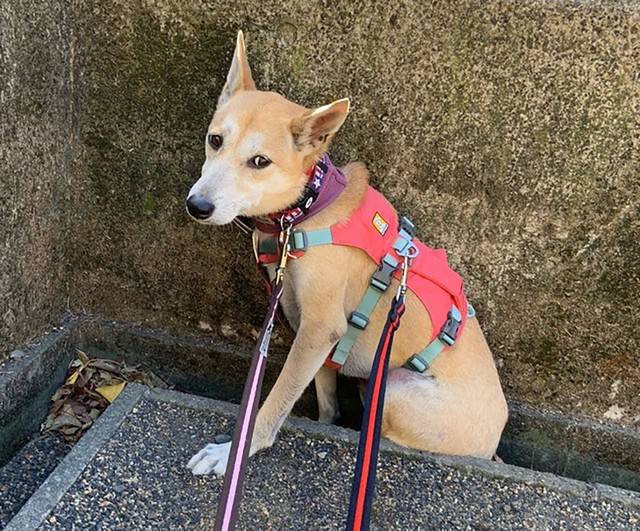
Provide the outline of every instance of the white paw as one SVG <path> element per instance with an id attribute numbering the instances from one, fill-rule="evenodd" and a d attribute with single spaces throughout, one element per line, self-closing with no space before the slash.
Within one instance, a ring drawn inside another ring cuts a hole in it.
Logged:
<path id="1" fill-rule="evenodd" d="M 226 470 L 231 446 L 231 442 L 220 444 L 208 444 L 201 450 L 191 458 L 186 467 L 191 470 L 194 475 L 206 475 L 212 472 L 219 475 L 223 475 Z"/>

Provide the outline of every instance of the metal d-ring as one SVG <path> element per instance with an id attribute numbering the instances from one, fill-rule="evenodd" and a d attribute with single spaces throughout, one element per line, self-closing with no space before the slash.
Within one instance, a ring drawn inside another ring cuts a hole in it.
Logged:
<path id="1" fill-rule="evenodd" d="M 411 260 L 418 256 L 419 254 L 419 250 L 417 246 L 412 243 L 410 243 L 401 251 L 397 251 L 398 255 L 408 259 Z"/>

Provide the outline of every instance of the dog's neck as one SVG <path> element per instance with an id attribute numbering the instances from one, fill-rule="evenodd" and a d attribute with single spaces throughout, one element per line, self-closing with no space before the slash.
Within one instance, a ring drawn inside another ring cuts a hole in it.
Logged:
<path id="1" fill-rule="evenodd" d="M 320 212 L 334 201 L 345 188 L 346 180 L 344 173 L 332 163 L 328 155 L 324 154 L 320 160 L 307 172 L 309 179 L 300 198 L 292 205 L 283 211 L 254 218 L 255 227 L 265 233 L 278 233 L 282 228 L 282 223 L 294 225 Z"/>

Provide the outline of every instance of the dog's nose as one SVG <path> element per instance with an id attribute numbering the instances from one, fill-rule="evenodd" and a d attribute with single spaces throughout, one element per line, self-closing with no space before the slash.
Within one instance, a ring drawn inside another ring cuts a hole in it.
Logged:
<path id="1" fill-rule="evenodd" d="M 187 209 L 190 215 L 196 219 L 201 220 L 206 219 L 210 217 L 214 210 L 214 205 L 209 202 L 206 198 L 200 195 L 191 195 L 187 200 Z"/>

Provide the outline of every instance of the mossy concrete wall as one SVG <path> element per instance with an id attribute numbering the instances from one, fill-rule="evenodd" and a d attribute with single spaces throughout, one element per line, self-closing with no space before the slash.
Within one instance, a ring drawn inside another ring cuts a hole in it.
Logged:
<path id="1" fill-rule="evenodd" d="M 640 2 L 542 1 L 384 2 L 340 0 L 325 2 L 144 0 L 139 2 L 48 2 L 39 9 L 55 30 L 60 11 L 72 19 L 68 31 L 49 32 L 57 47 L 17 24 L 10 40 L 24 34 L 31 52 L 18 62 L 26 77 L 12 90 L 45 108 L 51 85 L 40 78 L 64 80 L 72 89 L 55 94 L 55 118 L 36 120 L 32 136 L 11 134 L 13 164 L 6 167 L 17 187 L 1 185 L 24 211 L 14 224 L 22 237 L 9 239 L 10 263 L 28 262 L 35 253 L 29 238 L 40 233 L 32 224 L 45 223 L 43 255 L 53 257 L 54 278 L 41 273 L 33 287 L 46 286 L 33 305 L 35 327 L 62 304 L 67 281 L 71 308 L 183 331 L 211 327 L 210 333 L 249 343 L 262 315 L 264 298 L 247 240 L 232 227 L 206 228 L 187 220 L 183 201 L 203 162 L 203 137 L 230 62 L 237 29 L 244 28 L 257 85 L 311 106 L 349 95 L 354 108 L 332 151 L 335 161 L 363 160 L 371 167 L 373 182 L 415 221 L 425 242 L 449 249 L 451 261 L 462 274 L 493 348 L 508 395 L 633 422 L 640 403 L 639 221 L 640 163 Z M 60 214 L 46 223 L 24 192 L 45 182 L 52 190 L 47 208 Z M 34 112 L 16 107 L 11 116 L 1 118 L 6 127 L 23 128 L 22 116 Z M 19 273 L 12 271 L 7 284 L 19 294 L 28 293 Z M 67 60 L 58 77 L 50 63 L 57 52 Z M 9 9 L 22 10 L 30 1 L 8 0 Z M 33 133 L 50 147 L 34 146 Z M 2 220 L 13 211 L 3 203 Z M 4 325 L 15 333 L 21 324 Z"/>

